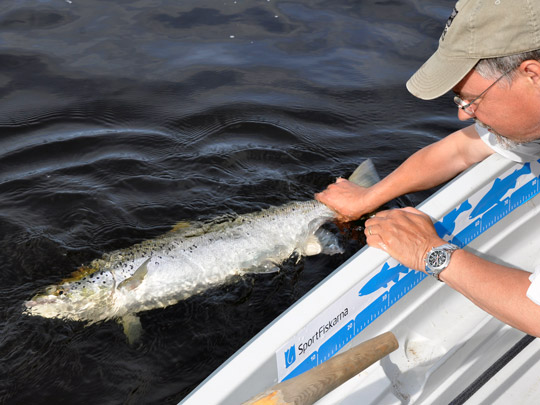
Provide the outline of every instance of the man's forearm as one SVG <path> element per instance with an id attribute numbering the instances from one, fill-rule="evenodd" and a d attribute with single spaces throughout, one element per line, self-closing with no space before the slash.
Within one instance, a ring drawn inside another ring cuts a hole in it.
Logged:
<path id="1" fill-rule="evenodd" d="M 429 189 L 444 183 L 463 171 L 473 164 L 478 162 L 493 153 L 476 134 L 472 127 L 462 129 L 435 143 L 427 146 L 413 154 L 394 171 L 374 186 L 370 188 L 369 193 L 370 205 L 377 207 L 395 198 L 408 193 Z"/>
<path id="2" fill-rule="evenodd" d="M 507 267 L 490 262 L 462 249 L 453 253 L 449 267 L 440 273 L 440 277 L 445 283 L 465 296 L 478 306 L 500 320 L 514 327 L 534 336 L 540 336 L 540 307 L 531 301 L 526 295 L 527 290 L 530 285 L 529 277 L 530 273 L 522 270 Z"/>
<path id="3" fill-rule="evenodd" d="M 372 206 L 377 207 L 395 198 L 408 193 L 429 189 L 444 183 L 454 177 L 467 167 L 459 166 L 455 165 L 451 159 L 446 159 L 443 152 L 442 157 L 436 152 L 442 145 L 435 143 L 424 148 L 413 154 L 394 171 L 375 185 L 370 188 L 369 192 L 369 196 Z"/>

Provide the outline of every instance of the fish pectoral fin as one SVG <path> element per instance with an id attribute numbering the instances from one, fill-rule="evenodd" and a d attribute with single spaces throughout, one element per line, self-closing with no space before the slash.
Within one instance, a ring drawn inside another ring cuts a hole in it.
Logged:
<path id="1" fill-rule="evenodd" d="M 134 344 L 138 342 L 142 334 L 142 326 L 139 317 L 133 314 L 129 314 L 122 317 L 119 321 L 123 327 L 124 334 L 125 334 L 130 345 Z"/>
<path id="2" fill-rule="evenodd" d="M 302 253 L 307 256 L 319 254 L 325 254 L 329 255 L 340 254 L 344 252 L 340 245 L 336 236 L 330 232 L 326 230 L 321 228 L 307 238 L 306 242 L 302 250 Z"/>
<path id="3" fill-rule="evenodd" d="M 124 280 L 118 285 L 117 289 L 122 289 L 133 290 L 139 286 L 145 278 L 148 272 L 147 265 L 150 259 L 149 257 L 135 272 L 132 276 Z"/>
<path id="4" fill-rule="evenodd" d="M 377 172 L 371 159 L 367 159 L 359 165 L 351 175 L 348 180 L 360 186 L 365 187 L 370 187 L 379 182 L 380 178 Z"/>

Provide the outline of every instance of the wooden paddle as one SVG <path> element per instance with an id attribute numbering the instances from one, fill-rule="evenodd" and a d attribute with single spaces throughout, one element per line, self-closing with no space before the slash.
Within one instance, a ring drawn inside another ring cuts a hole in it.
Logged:
<path id="1" fill-rule="evenodd" d="M 362 343 L 342 353 L 335 356 L 314 368 L 307 371 L 302 374 L 284 382 L 277 384 L 243 404 L 244 405 L 310 405 L 380 359 L 397 349 L 399 345 L 396 338 L 392 332 L 387 332 Z"/>

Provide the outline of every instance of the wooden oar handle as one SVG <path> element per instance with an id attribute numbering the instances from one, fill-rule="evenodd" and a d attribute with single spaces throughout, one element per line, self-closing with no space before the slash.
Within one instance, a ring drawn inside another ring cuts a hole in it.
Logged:
<path id="1" fill-rule="evenodd" d="M 392 332 L 387 332 L 362 343 L 332 358 L 312 369 L 307 371 L 300 375 L 276 385 L 246 402 L 242 405 L 310 405 L 371 365 L 397 349 L 399 345 L 396 338 Z"/>

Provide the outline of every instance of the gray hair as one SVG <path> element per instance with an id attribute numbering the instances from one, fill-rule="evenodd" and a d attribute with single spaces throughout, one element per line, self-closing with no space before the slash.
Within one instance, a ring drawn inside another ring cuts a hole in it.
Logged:
<path id="1" fill-rule="evenodd" d="M 529 60 L 535 60 L 540 61 L 540 50 L 526 52 L 502 57 L 482 59 L 478 62 L 475 68 L 479 75 L 486 79 L 495 79 L 504 73 L 516 68 L 524 61 Z M 510 82 L 513 75 L 510 73 L 507 78 L 502 79 Z"/>

